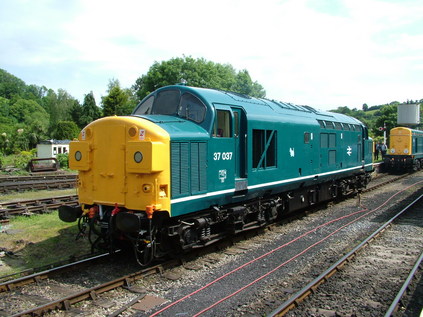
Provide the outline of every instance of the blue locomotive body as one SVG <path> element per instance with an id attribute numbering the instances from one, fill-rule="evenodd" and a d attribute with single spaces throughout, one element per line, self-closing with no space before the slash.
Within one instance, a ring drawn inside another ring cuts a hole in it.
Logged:
<path id="1" fill-rule="evenodd" d="M 161 88 L 147 96 L 128 117 L 111 117 L 98 120 L 87 126 L 70 146 L 70 167 L 79 170 L 79 199 L 82 207 L 77 210 L 59 209 L 62 220 L 71 221 L 79 217 L 91 227 L 97 222 L 103 223 L 101 231 L 89 230 L 98 234 L 93 244 L 103 240 L 102 245 L 113 246 L 115 241 L 123 236 L 133 243 L 140 262 L 145 265 L 155 257 L 177 249 L 184 250 L 209 244 L 227 235 L 261 226 L 274 221 L 282 215 L 324 201 L 359 191 L 368 184 L 372 170 L 372 142 L 369 138 L 367 128 L 358 120 L 341 114 L 319 111 L 307 106 L 301 106 L 224 91 L 175 85 Z"/>
<path id="2" fill-rule="evenodd" d="M 187 122 L 175 122 L 173 117 L 167 121 L 160 117 L 154 121 L 171 135 L 171 193 L 172 216 L 178 216 L 197 210 L 202 210 L 215 205 L 226 205 L 294 190 L 299 186 L 306 187 L 339 180 L 348 176 L 361 174 L 372 171 L 371 144 L 366 127 L 356 119 L 340 114 L 317 111 L 310 107 L 305 107 L 264 99 L 258 99 L 234 93 L 215 90 L 176 86 L 159 89 L 153 96 L 148 96 L 135 110 L 132 115 L 153 116 L 161 110 L 150 109 L 146 111 L 145 103 L 150 103 L 149 98 L 163 99 L 160 95 L 173 91 L 176 95 L 191 94 L 196 96 L 207 108 L 203 121 L 196 126 L 188 126 Z"/>

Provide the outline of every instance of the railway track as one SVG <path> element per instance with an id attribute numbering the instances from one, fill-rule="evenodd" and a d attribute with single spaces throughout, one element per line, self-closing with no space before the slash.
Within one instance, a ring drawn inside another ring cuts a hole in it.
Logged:
<path id="1" fill-rule="evenodd" d="M 127 293 L 126 298 L 120 308 L 114 312 L 127 309 L 141 301 L 153 301 L 157 297 L 152 298 L 145 294 L 146 291 L 140 291 L 139 287 L 133 287 L 137 280 L 143 280 L 152 274 L 159 273 L 158 276 L 164 276 L 174 268 L 181 268 L 186 267 L 188 271 L 192 269 L 199 264 L 186 264 L 186 259 L 178 263 L 172 261 L 144 270 L 139 271 L 122 276 L 102 284 L 94 285 L 83 290 L 73 292 L 73 294 L 61 297 L 50 303 L 43 304 L 17 315 L 25 315 L 43 313 L 52 309 L 72 309 L 72 304 L 85 299 L 94 299 L 94 302 L 98 302 L 101 293 L 105 293 L 107 298 L 107 293 L 110 289 L 119 288 L 127 288 Z M 227 254 L 238 254 L 246 253 L 251 247 L 240 247 L 238 246 Z M 27 279 L 28 283 L 37 281 L 46 280 L 46 277 L 41 278 L 34 276 Z M 15 286 L 10 287 L 4 287 L 6 292 L 15 291 Z M 219 262 L 219 259 L 214 260 L 212 255 L 208 261 L 212 266 L 214 262 Z M 43 294 L 43 291 L 34 291 L 38 294 Z M 52 288 L 58 288 L 56 286 Z M 79 268 L 77 271 L 80 272 Z"/>
<path id="2" fill-rule="evenodd" d="M 420 209 L 422 208 L 423 194 L 406 207 L 400 211 L 371 234 L 358 245 L 312 281 L 267 316 L 285 316 L 291 310 L 306 311 L 310 312 L 311 308 L 304 308 L 301 304 L 309 296 L 320 297 L 326 297 L 325 292 L 327 289 L 320 292 L 318 288 L 323 284 L 331 282 L 331 278 L 336 280 L 336 274 L 347 266 L 350 266 L 349 272 L 342 276 L 342 285 L 348 284 L 356 286 L 360 284 L 360 278 L 367 274 L 376 275 L 373 268 L 366 270 L 363 262 L 371 263 L 374 259 L 375 253 L 370 251 L 366 254 L 362 254 L 363 249 L 371 247 L 380 255 L 384 254 L 384 258 L 379 260 L 392 264 L 400 260 L 401 266 L 411 268 L 410 273 L 402 286 L 398 287 L 399 291 L 386 312 L 385 316 L 391 316 L 397 309 L 401 300 L 413 277 L 422 261 L 423 253 L 420 241 L 416 241 L 414 236 L 415 232 L 410 230 L 408 238 L 404 235 L 407 231 L 401 230 L 401 241 L 399 245 L 394 237 L 400 232 L 393 227 L 402 225 L 411 222 L 418 225 L 423 218 L 422 212 L 416 220 L 410 213 L 418 211 L 416 205 L 420 204 Z M 349 302 L 353 304 L 349 311 L 356 312 L 362 315 L 357 309 L 357 299 L 349 298 L 339 298 L 342 296 L 337 296 L 336 300 L 345 303 Z M 398 249 L 402 248 L 407 238 L 411 243 L 407 244 L 417 249 L 418 257 L 415 256 L 416 250 L 411 249 L 405 254 L 398 255 Z M 311 303 L 316 314 L 323 313 L 330 314 L 331 312 L 335 315 L 337 312 L 332 309 L 317 308 L 315 303 Z M 393 238 L 390 239 L 390 244 L 386 244 L 388 239 L 378 239 L 382 235 L 386 235 L 388 230 L 392 231 Z M 386 271 L 384 276 L 386 280 L 392 280 L 392 276 L 388 274 L 394 270 Z M 346 289 L 339 286 L 338 291 L 342 292 Z M 332 290 L 340 285 L 333 283 Z M 328 308 L 328 301 L 324 301 L 324 306 Z M 355 257 L 362 258 L 352 263 Z M 395 280 L 399 271 L 396 270 L 394 277 Z M 351 281 L 346 280 L 349 273 Z M 371 298 L 366 298 L 367 301 L 371 301 Z M 343 310 L 347 309 L 344 303 Z M 386 258 L 391 255 L 392 259 Z M 392 283 L 391 287 L 397 284 Z M 403 271 L 408 271 L 404 267 Z M 393 222 L 397 222 L 396 226 Z M 372 304 L 376 306 L 379 304 Z"/>
<path id="3" fill-rule="evenodd" d="M 26 181 L 26 182 L 43 180 L 44 179 L 75 179 L 77 178 L 77 174 L 68 174 L 52 173 L 49 173 L 45 174 L 30 175 L 24 176 L 0 176 L 0 184 L 2 183 L 21 182 Z"/>
<path id="4" fill-rule="evenodd" d="M 384 316 L 392 316 L 394 313 L 404 309 L 406 301 L 403 299 L 407 296 L 405 292 L 411 291 L 412 287 L 413 279 L 415 279 L 421 266 L 423 262 L 423 251 L 417 260 L 414 265 L 407 278 L 404 282 L 401 288 L 398 292 L 395 298 Z M 420 312 L 417 306 L 417 309 L 411 308 L 407 310 L 412 311 L 411 315 L 415 313 L 416 315 L 423 312 Z M 413 304 L 407 299 L 409 305 L 412 306 Z"/>
<path id="5" fill-rule="evenodd" d="M 111 256 L 107 253 L 88 257 L 84 259 L 61 265 L 56 267 L 48 268 L 43 269 L 31 274 L 26 274 L 29 272 L 25 271 L 20 273 L 13 274 L 10 276 L 21 275 L 23 276 L 15 279 L 7 280 L 8 276 L 0 277 L 0 280 L 6 280 L 1 282 L 0 283 L 0 293 L 9 292 L 20 287 L 34 283 L 38 283 L 43 280 L 62 274 L 67 271 L 73 270 L 80 269 L 85 266 L 108 257 Z"/>
<path id="6" fill-rule="evenodd" d="M 412 174 L 408 173 L 403 173 L 405 174 L 397 175 L 383 174 L 379 174 L 380 176 L 375 179 L 372 180 L 367 188 L 362 191 L 364 193 L 373 191 L 386 185 L 400 180 Z"/>
<path id="7" fill-rule="evenodd" d="M 74 206 L 78 205 L 78 195 L 63 195 L 49 198 L 45 198 L 12 202 L 0 203 L 0 219 L 7 219 L 11 216 L 22 215 L 29 215 L 32 213 L 43 213 L 52 210 L 56 209 L 62 205 Z"/>
<path id="8" fill-rule="evenodd" d="M 0 193 L 6 193 L 14 191 L 41 190 L 44 189 L 53 189 L 74 188 L 77 180 L 77 175 L 73 174 L 52 174 L 54 175 L 34 176 L 5 177 L 0 177 Z"/>

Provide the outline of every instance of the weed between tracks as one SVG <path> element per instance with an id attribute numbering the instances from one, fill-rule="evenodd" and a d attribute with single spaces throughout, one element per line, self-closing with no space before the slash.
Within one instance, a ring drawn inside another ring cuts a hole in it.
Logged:
<path id="1" fill-rule="evenodd" d="M 14 217 L 9 223 L 1 225 L 0 234 L 0 266 L 0 276 L 6 275 L 32 268 L 39 267 L 63 260 L 69 259 L 70 257 L 83 255 L 90 252 L 90 248 L 87 239 L 75 240 L 78 229 L 76 223 L 67 223 L 63 222 L 59 219 L 57 210 L 50 213 L 26 217 L 22 216 Z"/>

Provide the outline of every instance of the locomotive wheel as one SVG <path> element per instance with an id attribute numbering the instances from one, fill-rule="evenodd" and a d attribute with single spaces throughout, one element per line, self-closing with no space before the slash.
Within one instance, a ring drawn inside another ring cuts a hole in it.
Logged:
<path id="1" fill-rule="evenodd" d="M 101 235 L 101 230 L 99 222 L 99 218 L 100 217 L 96 216 L 95 217 L 88 220 L 89 222 L 89 229 L 90 227 L 89 236 L 89 241 L 91 244 L 92 245 L 98 240 Z"/>
<path id="2" fill-rule="evenodd" d="M 150 264 L 153 261 L 155 253 L 155 241 L 148 242 L 144 241 L 137 241 L 134 246 L 135 256 L 138 263 L 142 266 L 146 266 Z"/>
<path id="3" fill-rule="evenodd" d="M 79 231 L 77 235 L 75 240 L 79 240 L 81 238 L 86 236 L 86 229 L 89 228 L 89 220 L 87 216 L 83 216 L 78 219 L 78 227 Z"/>
<path id="4" fill-rule="evenodd" d="M 111 243 L 109 235 L 102 230 L 100 219 L 98 215 L 88 220 L 89 226 L 88 239 L 91 245 L 91 252 L 95 254 L 95 251 L 111 251 L 113 247 Z"/>

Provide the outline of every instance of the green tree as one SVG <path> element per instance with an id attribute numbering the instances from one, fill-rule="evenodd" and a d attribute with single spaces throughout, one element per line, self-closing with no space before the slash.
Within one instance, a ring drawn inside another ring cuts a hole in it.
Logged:
<path id="1" fill-rule="evenodd" d="M 9 115 L 14 118 L 16 122 L 22 123 L 28 125 L 35 120 L 39 120 L 43 122 L 46 127 L 48 127 L 49 119 L 49 115 L 44 108 L 40 106 L 37 102 L 31 100 L 19 99 L 13 104 L 9 107 Z"/>
<path id="2" fill-rule="evenodd" d="M 9 100 L 3 97 L 0 97 L 0 123 L 8 121 L 10 104 Z"/>
<path id="3" fill-rule="evenodd" d="M 40 117 L 38 113 L 37 116 L 33 118 L 29 124 L 26 129 L 24 127 L 24 136 L 26 136 L 28 140 L 29 144 L 29 149 L 31 149 L 36 148 L 37 144 L 42 140 L 48 138 L 47 131 L 47 122 L 44 121 L 42 117 Z"/>
<path id="4" fill-rule="evenodd" d="M 87 125 L 91 122 L 101 117 L 102 115 L 101 109 L 96 105 L 95 98 L 92 91 L 89 94 L 85 95 L 83 104 L 81 110 L 81 115 L 79 121 L 80 127 L 83 127 Z"/>
<path id="5" fill-rule="evenodd" d="M 220 89 L 249 94 L 254 97 L 265 97 L 265 92 L 262 86 L 256 82 L 252 81 L 247 70 L 243 70 L 237 73 L 232 66 L 227 64 L 225 65 L 207 61 L 204 58 L 196 59 L 184 56 L 183 58 L 174 58 L 160 63 L 156 62 L 152 65 L 146 75 L 143 75 L 137 79 L 133 87 L 136 95 L 139 101 L 151 92 L 163 86 L 184 82 L 191 86 Z"/>
<path id="6" fill-rule="evenodd" d="M 130 115 L 135 105 L 131 103 L 132 100 L 129 91 L 121 89 L 120 84 L 118 80 L 111 80 L 109 83 L 108 95 L 103 97 L 102 96 L 103 114 L 104 116 L 121 115 Z"/>
<path id="7" fill-rule="evenodd" d="M 386 105 L 380 108 L 375 114 L 376 119 L 375 120 L 374 125 L 371 130 L 372 134 L 373 135 L 377 137 L 383 136 L 383 131 L 379 131 L 379 127 L 383 127 L 386 126 L 386 131 L 389 131 L 388 132 L 393 128 L 397 126 L 397 107 L 398 103 L 394 104 L 392 104 Z"/>
<path id="8" fill-rule="evenodd" d="M 16 121 L 16 119 L 10 117 L 10 103 L 8 99 L 0 97 L 0 152 L 4 154 L 9 154 L 10 150 L 10 138 L 12 134 L 13 125 Z"/>
<path id="9" fill-rule="evenodd" d="M 35 147 L 39 140 L 45 138 L 49 124 L 49 114 L 36 102 L 32 100 L 19 99 L 9 107 L 9 116 L 13 125 L 12 134 L 9 139 L 10 143 L 10 150 L 14 152 L 21 150 L 29 150 L 34 147 Z"/>
<path id="10" fill-rule="evenodd" d="M 36 101 L 36 102 L 41 104 L 42 102 L 42 97 L 43 99 L 46 95 L 48 91 L 48 89 L 44 86 L 40 87 L 36 85 L 31 84 L 26 86 L 24 94 L 21 96 L 25 99 L 28 99 Z"/>
<path id="11" fill-rule="evenodd" d="M 58 122 L 72 120 L 71 112 L 73 107 L 77 100 L 64 90 L 59 88 L 57 93 L 50 89 L 49 89 L 44 97 L 42 98 L 41 103 L 45 109 L 50 115 L 49 133 L 54 134 L 57 129 Z"/>
<path id="12" fill-rule="evenodd" d="M 340 113 L 346 115 L 351 116 L 353 111 L 347 107 L 345 106 L 341 106 L 334 110 L 331 110 L 331 112 Z"/>
<path id="13" fill-rule="evenodd" d="M 7 99 L 12 99 L 20 96 L 24 94 L 26 87 L 26 86 L 25 82 L 13 75 L 2 69 L 0 69 L 0 97 L 3 97 Z"/>
<path id="14" fill-rule="evenodd" d="M 356 108 L 352 109 L 352 110 L 347 107 L 343 106 L 345 107 L 339 107 L 335 110 L 331 110 L 331 112 L 339 113 L 347 115 L 355 118 L 359 120 L 363 123 L 368 127 L 370 127 L 371 126 L 372 116 L 371 114 L 367 114 L 365 111 L 361 110 L 357 110 Z"/>
<path id="15" fill-rule="evenodd" d="M 72 140 L 78 136 L 80 130 L 76 123 L 72 121 L 59 121 L 57 125 L 57 129 L 54 134 L 53 136 L 55 139 L 62 140 Z"/>
<path id="16" fill-rule="evenodd" d="M 262 86 L 256 82 L 253 82 L 247 70 L 246 71 L 245 69 L 237 73 L 235 82 L 231 89 L 232 90 L 236 92 L 256 97 L 261 97 L 259 98 L 265 97 L 265 93 Z"/>
<path id="17" fill-rule="evenodd" d="M 77 100 L 70 109 L 70 112 L 71 120 L 76 123 L 76 124 L 81 130 L 84 126 L 84 125 L 82 121 L 81 122 L 82 114 L 82 107 Z"/>

